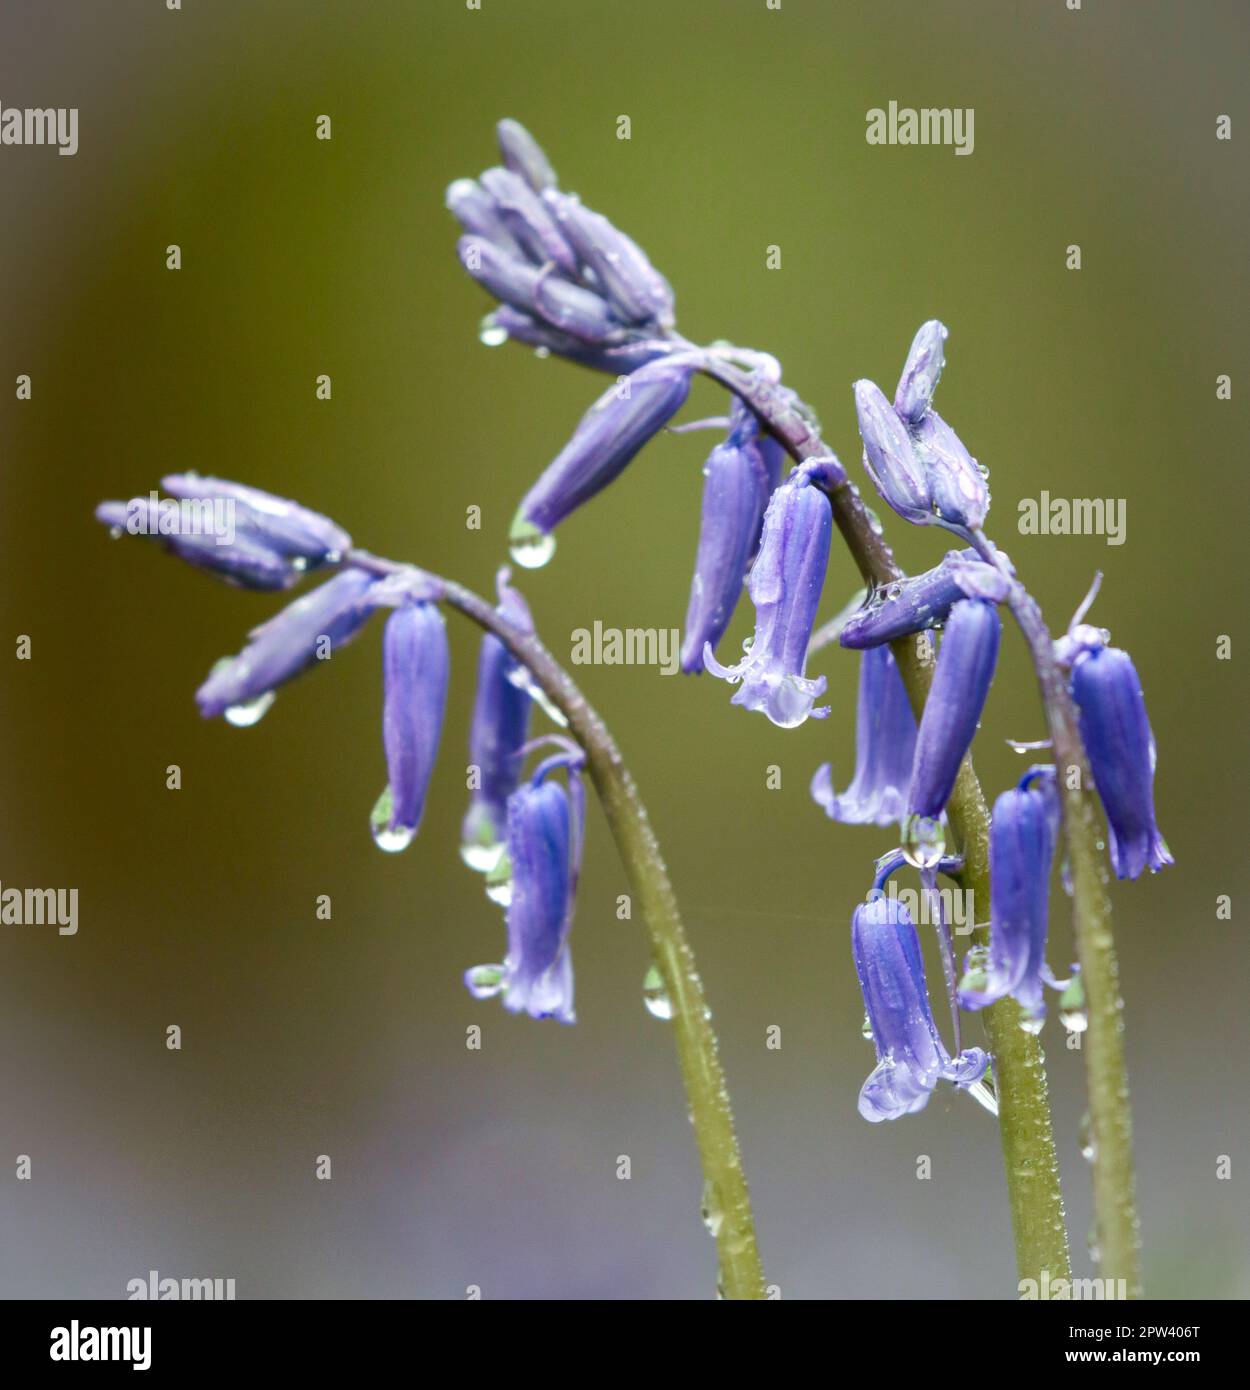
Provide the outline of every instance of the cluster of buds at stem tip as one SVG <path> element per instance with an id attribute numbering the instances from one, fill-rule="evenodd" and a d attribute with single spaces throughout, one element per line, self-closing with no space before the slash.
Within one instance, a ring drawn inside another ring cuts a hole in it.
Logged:
<path id="1" fill-rule="evenodd" d="M 1111 858 L 1115 873 L 1121 879 L 1136 879 L 1148 868 L 1155 873 L 1175 861 L 1156 823 L 1153 788 L 1156 765 L 1156 747 L 1137 670 L 1127 652 L 1108 645 L 1109 633 L 1079 621 L 1097 589 L 1097 584 L 1065 635 L 1054 644 L 1057 660 L 1070 670 L 1070 692 L 1079 712 L 1079 727 L 1097 791 L 1107 817 Z"/>
<path id="2" fill-rule="evenodd" d="M 515 120 L 503 120 L 496 127 L 504 166 L 487 170 L 477 180 L 459 179 L 447 189 L 446 204 L 464 229 L 457 251 L 465 270 L 501 304 L 483 323 L 482 340 L 493 346 L 512 338 L 600 370 L 627 371 L 668 350 L 667 338 L 674 322 L 673 290 L 636 243 L 604 217 L 560 189 L 548 159 L 530 134 Z"/>
<path id="3" fill-rule="evenodd" d="M 934 319 L 923 324 L 915 336 L 892 404 L 871 380 L 856 381 L 854 393 L 866 468 L 880 495 L 899 515 L 916 524 L 937 524 L 964 535 L 979 530 L 989 509 L 990 499 L 984 472 L 949 425 L 932 407 L 932 396 L 943 365 L 946 328 Z"/>
<path id="4" fill-rule="evenodd" d="M 858 1106 L 861 1116 L 872 1123 L 891 1120 L 923 1109 L 939 1080 L 945 1079 L 962 1088 L 973 1086 L 986 1074 L 989 1058 L 981 1048 L 971 1047 L 951 1056 L 934 1023 L 917 932 L 903 900 L 883 893 L 881 885 L 893 862 L 887 855 L 869 898 L 854 909 L 851 926 L 852 951 L 866 1012 L 866 1025 L 876 1050 L 877 1064 L 861 1088 Z"/>
<path id="5" fill-rule="evenodd" d="M 258 590 L 282 590 L 296 585 L 308 572 L 338 561 L 351 545 L 351 537 L 328 518 L 256 488 L 192 473 L 167 475 L 161 482 L 167 498 L 155 492 L 125 501 L 106 501 L 97 507 L 96 516 L 117 538 L 124 534 L 141 535 L 158 541 L 179 558 L 229 583 Z"/>

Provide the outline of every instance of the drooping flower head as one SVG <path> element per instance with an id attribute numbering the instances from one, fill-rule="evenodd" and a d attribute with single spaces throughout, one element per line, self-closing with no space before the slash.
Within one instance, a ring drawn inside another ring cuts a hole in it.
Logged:
<path id="1" fill-rule="evenodd" d="M 952 1058 L 934 1025 L 916 929 L 902 901 L 874 890 L 868 901 L 857 906 L 852 918 L 853 955 L 878 1061 L 860 1091 L 859 1113 L 873 1124 L 923 1110 L 940 1078 L 964 1088 L 980 1080 L 988 1065 L 988 1056 L 979 1048 L 967 1048 Z"/>
<path id="2" fill-rule="evenodd" d="M 754 416 L 735 399 L 735 411 L 727 439 L 713 449 L 705 466 L 700 532 L 681 652 L 681 669 L 688 674 L 702 671 L 704 646 L 715 649 L 730 622 L 760 540 L 764 515 L 772 489 L 779 480 L 773 471 L 778 462 L 772 449 L 766 450 Z"/>
<path id="3" fill-rule="evenodd" d="M 447 698 L 450 658 L 444 618 L 435 603 L 411 603 L 396 608 L 386 621 L 383 639 L 383 737 L 389 782 L 371 817 L 375 842 L 386 851 L 399 851 L 409 844 L 419 828 L 427 789 L 439 746 Z"/>
<path id="4" fill-rule="evenodd" d="M 1147 867 L 1154 873 L 1175 861 L 1156 824 L 1153 794 L 1156 750 L 1138 674 L 1128 652 L 1100 644 L 1096 635 L 1079 643 L 1071 659 L 1071 693 L 1079 711 L 1080 730 L 1097 790 L 1107 816 L 1111 857 L 1117 878 L 1136 880 Z"/>
<path id="5" fill-rule="evenodd" d="M 531 550 L 547 558 L 541 542 L 571 513 L 615 479 L 639 451 L 679 410 L 689 394 L 690 379 L 698 363 L 698 353 L 657 359 L 617 382 L 588 410 L 568 443 L 522 500 L 512 527 L 513 554 L 519 563 L 532 565 Z"/>
<path id="6" fill-rule="evenodd" d="M 521 770 L 522 750 L 528 737 L 532 700 L 522 680 L 522 669 L 498 637 L 488 633 L 481 639 L 477 686 L 469 743 L 469 762 L 477 771 L 477 780 L 462 827 L 462 857 L 475 871 L 488 872 L 495 867 L 505 847 L 508 799 L 516 789 Z M 533 622 L 525 599 L 508 582 L 509 572 L 502 568 L 497 577 L 499 600 L 496 611 L 521 632 L 533 632 Z"/>
<path id="7" fill-rule="evenodd" d="M 960 1007 L 976 1011 L 1010 995 L 1016 999 L 1029 1022 L 1039 1025 L 1045 1014 L 1043 984 L 1061 988 L 1046 963 L 1049 887 L 1056 842 L 1059 813 L 1053 768 L 1030 768 L 1018 786 L 1001 794 L 995 802 L 990 829 L 989 853 L 991 880 L 991 933 L 988 955 L 983 964 L 970 953 L 959 993 Z"/>
<path id="8" fill-rule="evenodd" d="M 900 672 L 888 645 L 865 649 L 861 658 L 856 725 L 856 765 L 854 779 L 844 793 L 834 793 L 830 763 L 820 766 L 811 783 L 811 795 L 832 819 L 846 823 L 886 825 L 899 823 L 906 811 L 906 796 L 911 776 L 917 725 Z"/>
<path id="9" fill-rule="evenodd" d="M 980 599 L 963 599 L 952 606 L 944 629 L 934 676 L 918 730 L 908 800 L 908 819 L 904 834 L 915 862 L 925 865 L 928 844 L 939 858 L 943 847 L 937 825 L 952 791 L 961 764 L 975 734 L 994 674 L 1002 624 L 994 604 Z"/>
<path id="10" fill-rule="evenodd" d="M 355 638 L 371 616 L 377 604 L 372 575 L 350 567 L 332 577 L 315 590 L 293 602 L 250 634 L 251 640 L 240 654 L 217 665 L 195 695 L 203 716 L 208 719 L 259 700 L 321 658 L 325 659 Z"/>
<path id="11" fill-rule="evenodd" d="M 507 852 L 512 874 L 511 898 L 507 911 L 508 951 L 503 964 L 478 966 L 466 972 L 465 983 L 476 999 L 502 995 L 505 1008 L 537 1018 L 553 1018 L 566 1023 L 574 1022 L 574 978 L 568 939 L 580 863 L 584 815 L 584 798 L 578 768 L 581 760 L 568 756 L 549 759 L 508 798 Z M 568 770 L 569 791 L 548 775 L 560 765 Z"/>
<path id="12" fill-rule="evenodd" d="M 972 576 L 979 576 L 989 585 L 1002 585 L 1001 575 L 969 549 L 950 551 L 937 566 L 920 574 L 878 587 L 869 593 L 863 606 L 842 624 L 838 636 L 839 644 L 849 649 L 860 650 L 892 642 L 898 638 L 939 626 L 946 621 L 953 604 L 966 597 L 987 596 L 974 587 Z"/>
<path id="13" fill-rule="evenodd" d="M 755 636 L 743 660 L 731 668 L 718 663 L 708 645 L 704 648 L 704 664 L 711 673 L 740 686 L 731 703 L 762 711 L 779 727 L 795 727 L 810 717 L 826 717 L 829 708 L 812 708 L 827 686 L 825 677 L 805 678 L 807 650 L 826 572 L 832 529 L 830 501 L 812 482 L 811 474 L 801 466 L 773 493 L 765 515 L 759 554 L 749 576 L 748 589 L 756 611 Z"/>

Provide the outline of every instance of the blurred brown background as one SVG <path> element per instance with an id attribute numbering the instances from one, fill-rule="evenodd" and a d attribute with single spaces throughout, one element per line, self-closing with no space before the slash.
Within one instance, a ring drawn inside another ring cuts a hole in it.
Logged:
<path id="1" fill-rule="evenodd" d="M 1150 1292 L 1178 1297 L 1250 1295 L 1246 1176 L 1244 512 L 1248 14 L 1236 0 L 995 3 L 660 2 L 322 3 L 8 0 L 0 17 L 0 101 L 80 108 L 80 153 L 0 147 L 0 634 L 9 651 L 0 685 L 0 883 L 80 889 L 80 928 L 0 927 L 0 1169 L 32 1155 L 33 1181 L 0 1178 L 0 1293 L 118 1297 L 136 1275 L 235 1277 L 240 1297 L 405 1296 L 708 1297 L 715 1271 L 668 1027 L 643 1011 L 640 925 L 614 919 L 624 875 L 594 810 L 574 938 L 580 1020 L 574 1030 L 512 1018 L 465 995 L 461 970 L 501 954 L 502 920 L 456 855 L 477 636 L 453 619 L 453 694 L 442 756 L 420 840 L 402 857 L 375 851 L 366 818 L 383 781 L 377 631 L 287 692 L 255 730 L 200 722 L 191 693 L 275 601 L 222 589 L 136 542 L 113 547 L 91 517 L 97 499 L 145 491 L 172 467 L 236 476 L 331 513 L 369 547 L 489 586 L 516 503 L 602 384 L 578 368 L 477 342 L 484 297 L 457 269 L 443 186 L 494 161 L 493 121 L 511 114 L 531 124 L 567 185 L 633 233 L 676 285 L 681 329 L 775 351 L 849 466 L 858 462 L 850 381 L 865 374 L 891 388 L 916 326 L 936 314 L 952 328 L 939 407 L 994 475 L 991 526 L 1060 628 L 1099 567 L 1108 571 L 1095 616 L 1137 660 L 1159 745 L 1158 812 L 1178 866 L 1155 880 L 1115 886 Z M 789 1297 L 1012 1296 L 1015 1282 L 997 1137 L 987 1115 L 944 1088 L 920 1117 L 870 1128 L 854 1109 L 871 1057 L 848 948 L 848 918 L 890 833 L 832 826 L 807 797 L 810 772 L 831 757 L 839 787 L 853 767 L 855 660 L 826 654 L 833 719 L 785 734 L 729 705 L 726 686 L 615 666 L 578 671 L 630 760 L 664 846 L 717 1017 L 770 1279 Z M 664 437 L 562 531 L 556 560 L 523 584 L 556 654 L 577 626 L 679 626 L 693 558 L 705 434 Z M 991 795 L 1021 766 L 1004 741 L 1042 727 L 1021 643 L 1011 635 L 976 750 Z M 1078 1139 L 1084 1077 L 1053 1016 L 1045 1034 L 1078 1268 L 1091 1208 Z M 975 108 L 975 153 L 866 145 L 865 111 L 888 103 Z M 1126 499 L 1128 542 L 1016 534 L 1017 503 L 1041 492 Z M 890 525 L 909 568 L 934 563 L 943 541 Z M 856 581 L 836 546 L 824 609 L 840 607 Z M 1070 931 L 1057 898 L 1051 961 L 1071 959 Z M 698 386 L 689 417 L 720 409 L 715 391 Z M 33 376 L 33 400 L 13 399 L 17 373 Z M 749 631 L 745 604 L 726 649 Z"/>

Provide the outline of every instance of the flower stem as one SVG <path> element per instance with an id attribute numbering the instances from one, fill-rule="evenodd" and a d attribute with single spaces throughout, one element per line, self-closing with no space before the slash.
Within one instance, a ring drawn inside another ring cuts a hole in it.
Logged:
<path id="1" fill-rule="evenodd" d="M 1081 738 L 1076 711 L 1039 606 L 1021 584 L 1012 578 L 992 544 L 982 534 L 973 537 L 977 550 L 1010 581 L 1008 603 L 1031 651 L 1049 727 L 1062 801 L 1064 834 L 1072 893 L 1075 936 L 1088 1012 L 1086 1062 L 1093 1161 L 1093 1184 L 1098 1262 L 1105 1277 L 1123 1281 L 1128 1297 L 1141 1297 L 1139 1223 L 1136 1207 L 1130 1100 L 1124 1055 L 1122 1007 L 1104 859 L 1098 848 L 1101 833 L 1090 768 Z"/>
<path id="2" fill-rule="evenodd" d="M 711 1015 L 664 861 L 636 786 L 608 729 L 569 676 L 536 637 L 513 628 L 485 599 L 452 581 L 426 575 L 446 603 L 501 640 L 567 721 L 571 732 L 586 753 L 587 767 L 642 914 L 654 962 L 661 972 L 671 1004 L 677 1052 L 703 1171 L 705 1222 L 716 1238 L 719 1261 L 719 1289 L 728 1299 L 763 1299 L 764 1285 L 749 1196 Z M 381 575 L 419 570 L 354 550 L 343 558 L 349 564 Z"/>
<path id="3" fill-rule="evenodd" d="M 1019 1278 L 1033 1280 L 1041 1288 L 1043 1271 L 1051 1281 L 1070 1278 L 1070 1259 L 1043 1053 L 1038 1038 L 1022 1029 L 1019 1006 L 1008 997 L 981 1012 L 995 1067 L 1000 1133 Z M 706 373 L 743 398 L 797 461 L 830 456 L 812 411 L 762 374 L 744 372 L 725 362 L 712 362 Z M 946 810 L 965 862 L 959 882 L 973 893 L 973 903 L 989 905 L 989 810 L 969 756 L 965 758 Z M 883 586 L 905 577 L 853 484 L 826 489 L 837 526 L 866 584 Z M 904 639 L 891 645 L 916 715 L 921 714 L 931 681 L 931 670 L 920 661 L 914 642 Z M 975 944 L 988 944 L 984 927 L 973 935 Z"/>

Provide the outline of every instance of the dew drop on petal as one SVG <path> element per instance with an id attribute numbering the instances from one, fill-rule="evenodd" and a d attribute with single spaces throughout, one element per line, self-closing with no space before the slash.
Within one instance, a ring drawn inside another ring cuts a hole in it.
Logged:
<path id="1" fill-rule="evenodd" d="M 262 719 L 272 705 L 276 697 L 274 691 L 267 691 L 253 699 L 226 708 L 223 717 L 232 727 L 243 728 L 254 726 Z"/>
<path id="2" fill-rule="evenodd" d="M 407 827 L 391 825 L 393 802 L 391 789 L 389 783 L 376 802 L 370 817 L 371 830 L 375 844 L 384 851 L 390 853 L 399 852 L 407 848 L 414 838 L 415 831 Z"/>
<path id="3" fill-rule="evenodd" d="M 532 523 L 518 516 L 511 529 L 509 550 L 513 560 L 523 568 L 536 569 L 544 566 L 551 560 L 556 548 L 556 539 L 552 533 L 542 531 Z"/>
<path id="4" fill-rule="evenodd" d="M 945 855 L 945 831 L 939 818 L 911 814 L 904 822 L 902 828 L 902 850 L 907 861 L 914 867 L 924 869 L 936 867 Z"/>
<path id="5" fill-rule="evenodd" d="M 479 331 L 479 339 L 482 344 L 488 347 L 497 347 L 507 343 L 509 336 L 507 330 L 493 321 L 488 315 L 482 322 Z"/>

